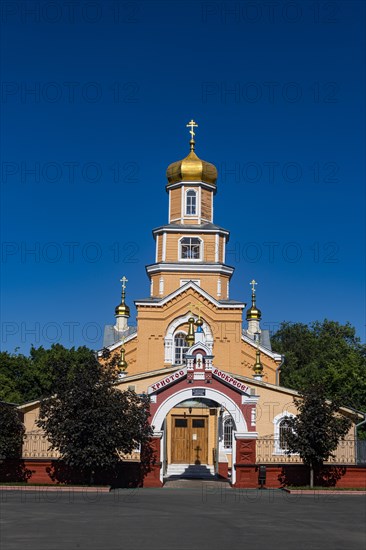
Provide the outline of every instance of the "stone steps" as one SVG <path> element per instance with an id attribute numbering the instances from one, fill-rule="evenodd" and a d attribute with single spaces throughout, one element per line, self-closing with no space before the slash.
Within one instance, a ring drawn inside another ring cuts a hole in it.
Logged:
<path id="1" fill-rule="evenodd" d="M 183 479 L 215 479 L 215 473 L 214 466 L 210 465 L 178 464 L 170 464 L 167 469 L 166 478 Z"/>

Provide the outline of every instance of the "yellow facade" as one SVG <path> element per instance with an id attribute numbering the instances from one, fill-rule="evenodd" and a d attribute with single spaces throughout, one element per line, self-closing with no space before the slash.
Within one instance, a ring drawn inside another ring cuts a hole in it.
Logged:
<path id="1" fill-rule="evenodd" d="M 106 327 L 108 338 L 103 344 L 111 353 L 119 355 L 123 345 L 127 367 L 121 375 L 119 390 L 132 389 L 139 394 L 148 392 L 151 387 L 169 374 L 175 373 L 186 366 L 186 356 L 193 347 L 186 339 L 194 324 L 194 339 L 201 329 L 200 337 L 207 354 L 214 367 L 247 385 L 250 393 L 248 399 L 256 403 L 256 418 L 252 418 L 251 430 L 257 439 L 258 462 L 296 461 L 296 457 L 287 457 L 278 447 L 278 432 L 281 419 L 287 414 L 296 414 L 293 398 L 297 393 L 279 386 L 279 371 L 283 358 L 272 351 L 268 332 L 260 329 L 261 313 L 256 307 L 254 284 L 252 294 L 252 306 L 247 313 L 247 323 L 243 316 L 246 305 L 242 300 L 232 300 L 228 290 L 234 269 L 225 264 L 225 250 L 229 237 L 229 231 L 213 224 L 213 201 L 216 190 L 217 173 L 214 166 L 199 159 L 192 149 L 187 158 L 168 167 L 169 224 L 154 230 L 155 246 L 155 263 L 146 267 L 151 286 L 146 298 L 135 303 L 137 327 L 129 327 L 128 313 L 117 315 L 116 324 Z M 181 425 L 194 419 L 204 421 L 207 450 L 207 465 L 212 466 L 221 461 L 231 466 L 235 459 L 233 451 L 227 443 L 229 436 L 225 431 L 225 423 L 230 416 L 224 394 L 222 400 L 212 402 L 204 398 L 193 400 L 190 405 L 175 403 L 165 414 L 163 460 L 168 464 L 172 463 L 177 443 L 174 438 L 175 420 Z M 39 431 L 35 423 L 39 410 L 39 402 L 22 406 L 27 434 L 23 454 L 27 457 L 56 456 L 47 450 L 47 440 Z M 255 373 L 253 368 L 259 353 L 262 370 Z M 198 430 L 192 424 L 191 437 L 197 437 Z M 242 299 L 248 299 L 248 293 L 243 291 Z"/>

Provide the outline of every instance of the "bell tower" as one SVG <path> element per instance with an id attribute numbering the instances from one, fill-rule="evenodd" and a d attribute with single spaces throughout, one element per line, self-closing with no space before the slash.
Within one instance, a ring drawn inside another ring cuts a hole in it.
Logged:
<path id="1" fill-rule="evenodd" d="M 168 182 L 166 189 L 169 195 L 169 223 L 174 223 L 188 225 L 198 225 L 204 223 L 213 223 L 213 197 L 216 193 L 217 170 L 213 164 L 199 159 L 195 152 L 195 134 L 194 129 L 199 126 L 192 120 L 186 126 L 191 128 L 190 151 L 189 155 L 185 159 L 170 164 L 166 174 Z"/>
<path id="2" fill-rule="evenodd" d="M 186 125 L 190 129 L 189 154 L 182 160 L 169 164 L 166 174 L 167 180 L 166 190 L 169 197 L 168 224 L 155 229 L 153 233 L 156 243 L 155 263 L 146 267 L 151 286 L 151 297 L 158 298 L 166 296 L 191 280 L 201 287 L 217 300 L 229 300 L 229 282 L 235 269 L 225 264 L 225 256 L 226 246 L 229 239 L 229 232 L 221 227 L 214 224 L 213 215 L 213 203 L 216 192 L 217 170 L 214 165 L 199 158 L 195 151 L 195 129 L 199 126 L 192 120 Z"/>

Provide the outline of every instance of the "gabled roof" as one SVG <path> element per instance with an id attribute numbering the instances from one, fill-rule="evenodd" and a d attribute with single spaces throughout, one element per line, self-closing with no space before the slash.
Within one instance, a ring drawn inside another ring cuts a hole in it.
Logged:
<path id="1" fill-rule="evenodd" d="M 115 325 L 106 325 L 104 329 L 103 347 L 110 349 L 110 347 L 121 342 L 124 338 L 126 342 L 132 339 L 129 337 L 135 337 L 137 334 L 137 327 L 135 326 L 128 327 L 127 331 L 120 332 L 116 330 Z"/>
<path id="2" fill-rule="evenodd" d="M 216 307 L 220 309 L 243 309 L 246 305 L 245 303 L 228 300 L 219 301 L 214 298 L 208 293 L 192 281 L 189 281 L 183 285 L 175 291 L 168 295 L 160 299 L 153 299 L 149 298 L 135 301 L 134 302 L 136 306 L 142 305 L 146 305 L 154 307 L 161 307 L 173 299 L 182 294 L 191 288 L 192 289 L 210 302 Z"/>
<path id="3" fill-rule="evenodd" d="M 276 361 L 282 361 L 282 355 L 277 353 L 273 352 L 270 345 L 269 337 L 269 331 L 262 331 L 260 335 L 267 332 L 268 334 L 264 334 L 264 338 L 259 341 L 259 345 L 252 337 L 248 336 L 247 331 L 243 328 L 242 335 L 242 340 L 244 341 L 256 349 L 258 346 L 260 352 L 270 357 Z"/>

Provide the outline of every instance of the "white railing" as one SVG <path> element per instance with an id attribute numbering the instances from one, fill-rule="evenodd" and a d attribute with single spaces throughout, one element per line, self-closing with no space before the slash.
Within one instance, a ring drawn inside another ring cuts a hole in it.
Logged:
<path id="1" fill-rule="evenodd" d="M 22 458 L 59 458 L 60 455 L 58 451 L 50 450 L 50 444 L 43 432 L 27 432 L 24 437 L 23 447 Z"/>
<path id="2" fill-rule="evenodd" d="M 298 454 L 287 455 L 285 450 L 281 449 L 279 440 L 272 438 L 259 438 L 256 442 L 256 462 L 259 463 L 273 464 L 280 463 L 302 463 L 302 461 Z M 326 462 L 328 464 L 356 464 L 356 441 L 353 439 L 346 439 L 340 442 L 334 454 L 335 456 Z"/>

